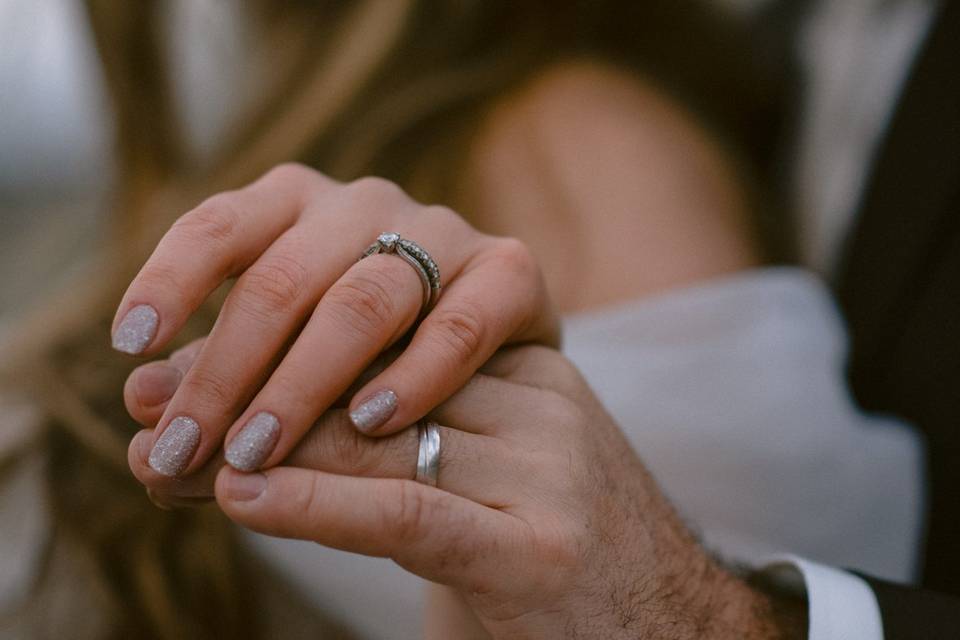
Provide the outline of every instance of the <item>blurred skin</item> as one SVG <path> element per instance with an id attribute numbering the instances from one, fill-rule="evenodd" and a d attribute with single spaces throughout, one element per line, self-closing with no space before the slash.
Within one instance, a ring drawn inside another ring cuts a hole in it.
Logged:
<path id="1" fill-rule="evenodd" d="M 245 475 L 223 467 L 215 430 L 182 478 L 164 478 L 146 464 L 154 434 L 141 431 L 130 446 L 130 467 L 162 503 L 186 504 L 215 494 L 227 514 L 244 525 L 275 535 L 304 538 L 362 553 L 390 556 L 413 572 L 455 589 L 432 600 L 438 607 L 430 618 L 434 637 L 702 637 L 705 623 L 719 638 L 801 637 L 798 613 L 751 589 L 710 561 L 675 516 L 634 453 L 571 366 L 559 354 L 525 348 L 495 360 L 461 391 L 449 397 L 492 352 L 489 344 L 446 373 L 455 381 L 370 436 L 358 434 L 341 410 L 326 413 L 314 429 L 299 428 L 263 467 L 267 473 Z M 546 287 L 562 311 L 584 310 L 652 294 L 758 264 L 747 221 L 747 199 L 726 156 L 676 105 L 636 78 L 590 63 L 571 63 L 545 73 L 492 111 L 472 153 L 464 189 L 487 230 L 521 238 L 546 271 Z M 124 393 L 129 412 L 148 429 L 171 418 L 170 402 L 186 406 L 210 376 L 196 372 L 215 365 L 210 344 L 197 343 L 161 364 L 145 365 L 131 375 Z M 412 482 L 417 449 L 415 430 L 396 431 L 435 405 L 431 415 L 444 426 L 440 491 Z M 551 319 L 535 279 L 478 280 L 463 288 L 474 305 L 493 309 L 504 298 L 538 302 L 521 313 Z M 471 246 L 470 230 L 437 224 L 423 244 L 433 252 Z M 416 310 L 417 289 L 395 287 L 408 316 L 392 324 L 356 373 L 411 322 Z M 517 335 L 517 324 L 489 328 L 479 313 L 481 332 L 499 344 L 520 336 L 549 343 L 550 330 Z M 216 332 L 218 353 L 246 353 L 253 331 Z M 320 394 L 311 422 L 332 406 L 351 381 L 339 379 Z M 369 268 L 409 267 L 389 256 Z M 262 383 L 263 373 L 248 372 L 251 389 Z M 318 377 L 309 358 L 299 376 Z M 334 327 L 325 327 L 326 340 L 338 341 Z M 272 378 L 282 396 L 287 378 Z"/>
<path id="2" fill-rule="evenodd" d="M 564 314 L 614 304 L 755 266 L 760 263 L 748 212 L 747 195 L 728 154 L 679 105 L 636 77 L 602 65 L 581 61 L 554 68 L 499 104 L 490 114 L 473 150 L 471 168 L 464 174 L 463 189 L 476 219 L 491 233 L 519 238 L 529 246 L 545 273 L 551 298 Z"/>

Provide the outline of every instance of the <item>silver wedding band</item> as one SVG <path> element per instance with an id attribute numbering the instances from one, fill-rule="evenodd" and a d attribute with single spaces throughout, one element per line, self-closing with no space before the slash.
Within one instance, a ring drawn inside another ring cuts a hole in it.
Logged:
<path id="1" fill-rule="evenodd" d="M 437 487 L 440 459 L 440 429 L 437 423 L 425 420 L 417 422 L 419 446 L 417 466 L 415 480 L 432 487 Z"/>
<path id="2" fill-rule="evenodd" d="M 376 241 L 365 250 L 360 259 L 381 253 L 397 255 L 411 265 L 417 273 L 423 288 L 423 300 L 419 318 L 423 318 L 435 305 L 440 294 L 441 284 L 439 269 L 436 263 L 424 249 L 413 241 L 402 238 L 398 233 L 388 232 L 379 235 Z"/>

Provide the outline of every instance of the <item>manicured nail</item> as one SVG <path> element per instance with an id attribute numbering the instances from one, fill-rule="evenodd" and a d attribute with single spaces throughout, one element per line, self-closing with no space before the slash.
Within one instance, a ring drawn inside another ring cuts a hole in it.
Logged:
<path id="1" fill-rule="evenodd" d="M 261 466 L 273 450 L 280 436 L 280 427 L 278 419 L 272 414 L 267 412 L 260 412 L 251 418 L 242 428 L 226 448 L 225 455 L 226 461 L 237 470 L 247 472 L 256 470 Z"/>
<path id="2" fill-rule="evenodd" d="M 186 416 L 180 416 L 173 419 L 154 445 L 148 460 L 150 467 L 160 474 L 170 477 L 177 476 L 187 467 L 199 444 L 200 438 L 200 428 L 196 421 Z"/>
<path id="3" fill-rule="evenodd" d="M 367 399 L 350 413 L 350 419 L 357 429 L 366 433 L 372 431 L 386 422 L 393 414 L 397 407 L 397 395 L 391 390 L 382 390 Z"/>
<path id="4" fill-rule="evenodd" d="M 121 352 L 134 355 L 142 353 L 155 337 L 158 325 L 159 317 L 157 312 L 151 305 L 138 305 L 129 311 L 118 326 L 112 337 L 112 347 Z"/>
<path id="5" fill-rule="evenodd" d="M 260 496 L 266 488 L 267 484 L 267 480 L 266 476 L 260 473 L 250 474 L 245 474 L 231 473 L 228 477 L 224 484 L 223 490 L 226 498 L 236 501 L 248 501 L 253 500 Z"/>
<path id="6" fill-rule="evenodd" d="M 137 399 L 142 406 L 151 407 L 159 405 L 169 400 L 178 388 L 182 378 L 180 370 L 162 363 L 152 363 L 137 369 L 135 376 L 134 387 Z"/>

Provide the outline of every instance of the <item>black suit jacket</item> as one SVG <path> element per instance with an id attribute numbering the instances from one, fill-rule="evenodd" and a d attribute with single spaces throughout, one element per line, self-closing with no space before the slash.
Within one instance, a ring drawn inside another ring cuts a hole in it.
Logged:
<path id="1" fill-rule="evenodd" d="M 852 347 L 849 375 L 854 394 L 864 409 L 898 415 L 915 424 L 927 441 L 929 506 L 922 585 L 940 594 L 910 590 L 870 579 L 881 606 L 887 640 L 960 638 L 960 600 L 950 596 L 960 596 L 960 1 L 944 3 L 915 63 L 874 166 L 846 252 L 836 291 L 850 328 Z"/>

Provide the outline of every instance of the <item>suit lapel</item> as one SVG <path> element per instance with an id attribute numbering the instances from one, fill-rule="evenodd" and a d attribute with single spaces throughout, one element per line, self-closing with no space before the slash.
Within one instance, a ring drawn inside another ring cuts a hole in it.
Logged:
<path id="1" fill-rule="evenodd" d="M 947 2 L 940 12 L 914 67 L 872 171 L 868 189 L 861 203 L 857 226 L 851 235 L 838 282 L 838 295 L 852 329 L 855 367 L 858 362 L 872 368 L 882 364 L 877 360 L 902 329 L 905 313 L 923 281 L 923 276 L 958 222 L 950 210 L 960 186 L 960 2 Z"/>

